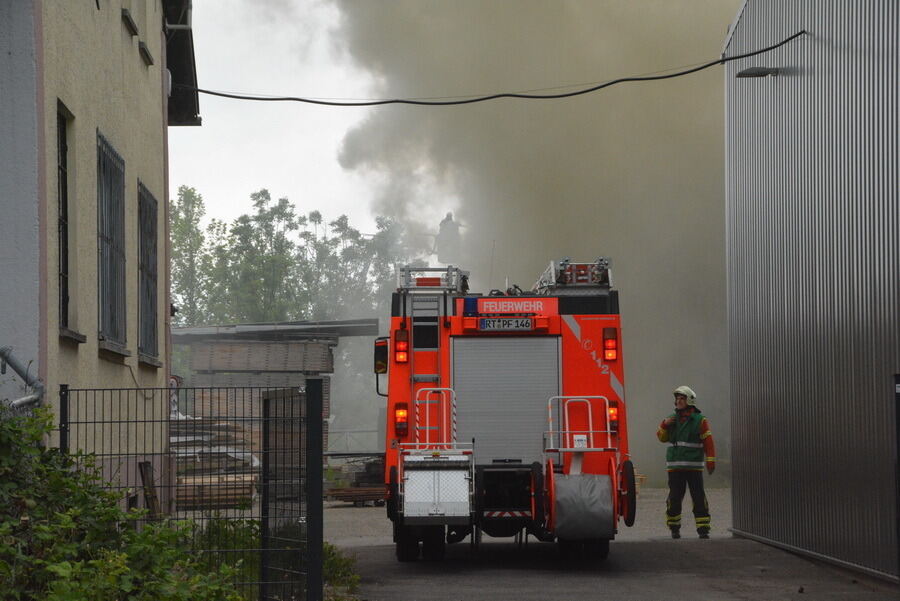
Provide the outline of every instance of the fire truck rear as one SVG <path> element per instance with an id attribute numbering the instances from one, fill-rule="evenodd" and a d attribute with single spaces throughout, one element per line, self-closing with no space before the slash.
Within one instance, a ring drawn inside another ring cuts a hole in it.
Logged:
<path id="1" fill-rule="evenodd" d="M 483 535 L 523 539 L 530 535 L 542 541 L 557 541 L 563 553 L 606 557 L 620 520 L 632 526 L 635 514 L 634 470 L 629 457 L 618 294 L 611 286 L 608 259 L 591 262 L 553 261 L 527 294 L 516 288 L 483 295 L 468 292 L 468 273 L 455 267 L 440 268 L 400 267 L 397 291 L 393 294 L 390 336 L 375 341 L 375 372 L 388 378 L 376 378 L 378 393 L 387 398 L 385 481 L 388 489 L 387 513 L 393 525 L 398 560 L 442 559 L 447 544 L 468 539 L 475 548 Z"/>

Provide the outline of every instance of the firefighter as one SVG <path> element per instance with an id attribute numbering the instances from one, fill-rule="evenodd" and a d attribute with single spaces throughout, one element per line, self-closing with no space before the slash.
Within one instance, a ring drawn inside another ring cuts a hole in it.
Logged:
<path id="1" fill-rule="evenodd" d="M 452 212 L 448 212 L 443 220 L 439 223 L 439 232 L 436 237 L 433 252 L 437 254 L 438 261 L 447 264 L 458 261 L 460 248 L 460 224 L 454 220 Z"/>
<path id="2" fill-rule="evenodd" d="M 713 439 L 708 421 L 695 405 L 696 396 L 693 390 L 686 386 L 680 386 L 673 391 L 675 402 L 675 412 L 662 421 L 657 431 L 659 441 L 670 444 L 666 456 L 669 490 L 667 501 L 666 520 L 673 539 L 680 539 L 681 507 L 686 488 L 690 489 L 696 526 L 699 537 L 705 539 L 709 538 L 710 518 L 708 503 L 704 490 L 702 473 L 704 466 L 710 475 L 714 472 L 716 459 Z"/>

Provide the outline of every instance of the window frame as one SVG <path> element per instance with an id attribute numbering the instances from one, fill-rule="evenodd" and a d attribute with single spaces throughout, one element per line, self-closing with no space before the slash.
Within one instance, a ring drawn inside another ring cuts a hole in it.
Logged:
<path id="1" fill-rule="evenodd" d="M 98 129 L 97 134 L 97 190 L 98 288 L 98 337 L 101 342 L 101 348 L 128 356 L 125 348 L 127 341 L 127 305 L 126 272 L 127 267 L 125 221 L 125 161 Z"/>
<path id="2" fill-rule="evenodd" d="M 158 366 L 159 348 L 159 335 L 158 270 L 159 226 L 158 201 L 144 184 L 138 179 L 138 351 L 140 360 L 153 366 Z"/>
<path id="3" fill-rule="evenodd" d="M 69 253 L 70 230 L 69 223 L 69 187 L 68 132 L 71 113 L 66 110 L 62 103 L 58 103 L 57 118 L 57 201 L 58 213 L 57 217 L 58 251 L 57 255 L 58 263 L 58 316 L 60 329 L 69 329 L 71 325 L 70 314 L 70 283 L 71 275 L 69 261 Z"/>

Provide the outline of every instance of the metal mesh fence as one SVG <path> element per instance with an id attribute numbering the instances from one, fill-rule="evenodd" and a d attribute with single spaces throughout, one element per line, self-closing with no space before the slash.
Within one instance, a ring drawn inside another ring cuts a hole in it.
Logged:
<path id="1" fill-rule="evenodd" d="M 304 388 L 69 389 L 63 385 L 60 391 L 60 448 L 92 454 L 108 486 L 120 492 L 125 507 L 146 509 L 146 520 L 190 520 L 194 549 L 212 569 L 224 564 L 236 568 L 236 585 L 247 600 L 319 599 L 321 595 L 321 418 L 307 421 L 307 415 L 322 415 L 322 382 L 311 379 Z"/>

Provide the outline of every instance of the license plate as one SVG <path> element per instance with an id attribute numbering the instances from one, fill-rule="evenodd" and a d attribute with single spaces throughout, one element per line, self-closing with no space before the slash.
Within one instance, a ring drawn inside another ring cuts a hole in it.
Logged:
<path id="1" fill-rule="evenodd" d="M 533 318 L 480 318 L 479 330 L 486 330 L 495 331 L 499 330 L 506 331 L 524 331 L 533 329 Z"/>

